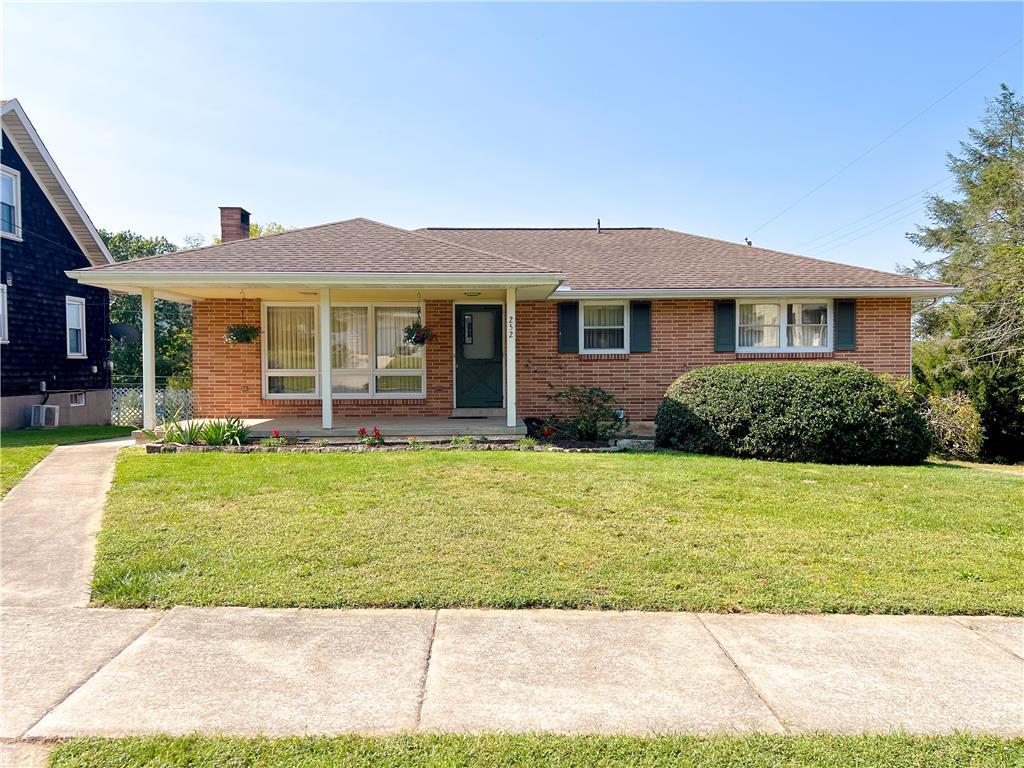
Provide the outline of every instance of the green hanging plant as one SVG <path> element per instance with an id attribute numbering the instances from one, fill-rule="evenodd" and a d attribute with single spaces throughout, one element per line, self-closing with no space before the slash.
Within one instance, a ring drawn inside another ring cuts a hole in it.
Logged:
<path id="1" fill-rule="evenodd" d="M 255 342 L 259 336 L 262 330 L 257 326 L 243 323 L 228 326 L 227 330 L 224 337 L 225 342 L 229 344 L 247 344 Z"/>
<path id="2" fill-rule="evenodd" d="M 404 328 L 404 341 L 418 346 L 423 346 L 436 338 L 436 332 L 429 326 L 425 326 L 418 320 Z"/>

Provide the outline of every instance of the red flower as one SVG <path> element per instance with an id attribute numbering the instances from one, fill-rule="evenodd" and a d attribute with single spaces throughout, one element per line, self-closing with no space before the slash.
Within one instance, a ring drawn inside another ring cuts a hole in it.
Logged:
<path id="1" fill-rule="evenodd" d="M 272 435 L 275 439 L 280 437 L 280 431 L 276 429 L 272 429 Z"/>
<path id="2" fill-rule="evenodd" d="M 373 434 L 374 438 L 381 438 L 381 433 L 378 427 L 375 426 L 373 430 Z"/>
<path id="3" fill-rule="evenodd" d="M 359 437 L 363 437 L 367 436 L 367 431 L 365 427 L 360 427 L 357 433 Z"/>

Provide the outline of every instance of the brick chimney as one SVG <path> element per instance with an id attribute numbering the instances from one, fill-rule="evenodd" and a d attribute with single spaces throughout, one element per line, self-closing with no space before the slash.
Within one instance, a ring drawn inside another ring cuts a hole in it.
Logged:
<path id="1" fill-rule="evenodd" d="M 220 207 L 221 239 L 222 243 L 248 238 L 250 229 L 250 213 L 241 207 Z"/>

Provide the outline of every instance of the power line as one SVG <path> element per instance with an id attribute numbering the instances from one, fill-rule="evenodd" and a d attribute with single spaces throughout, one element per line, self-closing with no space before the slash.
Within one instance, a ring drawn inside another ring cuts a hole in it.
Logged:
<path id="1" fill-rule="evenodd" d="M 914 199 L 937 186 L 948 184 L 954 177 L 947 177 L 888 205 L 884 206 L 848 223 L 824 233 L 818 236 L 802 242 L 793 247 L 794 251 L 821 240 L 827 238 L 831 235 L 846 229 L 875 216 L 908 200 Z"/>
<path id="2" fill-rule="evenodd" d="M 901 132 L 912 123 L 939 104 L 990 66 L 1011 50 L 1021 43 L 1024 38 L 1021 37 L 967 77 L 894 130 L 816 186 L 750 232 L 747 236 L 749 238 L 788 212 L 864 158 Z"/>
<path id="3" fill-rule="evenodd" d="M 831 252 L 841 247 L 848 245 L 900 221 L 905 220 L 917 215 L 919 211 L 915 209 L 903 214 L 892 220 L 886 221 L 851 239 L 836 243 L 833 245 L 817 253 L 818 257 Z"/>

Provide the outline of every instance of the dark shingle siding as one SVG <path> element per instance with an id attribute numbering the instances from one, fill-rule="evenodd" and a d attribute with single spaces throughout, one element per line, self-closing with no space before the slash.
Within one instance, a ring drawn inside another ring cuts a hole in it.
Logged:
<path id="1" fill-rule="evenodd" d="M 45 380 L 50 391 L 110 388 L 108 341 L 109 296 L 106 290 L 82 285 L 64 275 L 65 270 L 89 267 L 89 262 L 4 134 L 0 163 L 20 172 L 23 242 L 0 238 L 0 278 L 7 285 L 9 329 L 9 343 L 0 345 L 0 396 L 37 394 L 40 382 Z M 86 299 L 86 359 L 68 359 L 66 353 L 65 320 L 65 298 L 68 294 Z"/>

